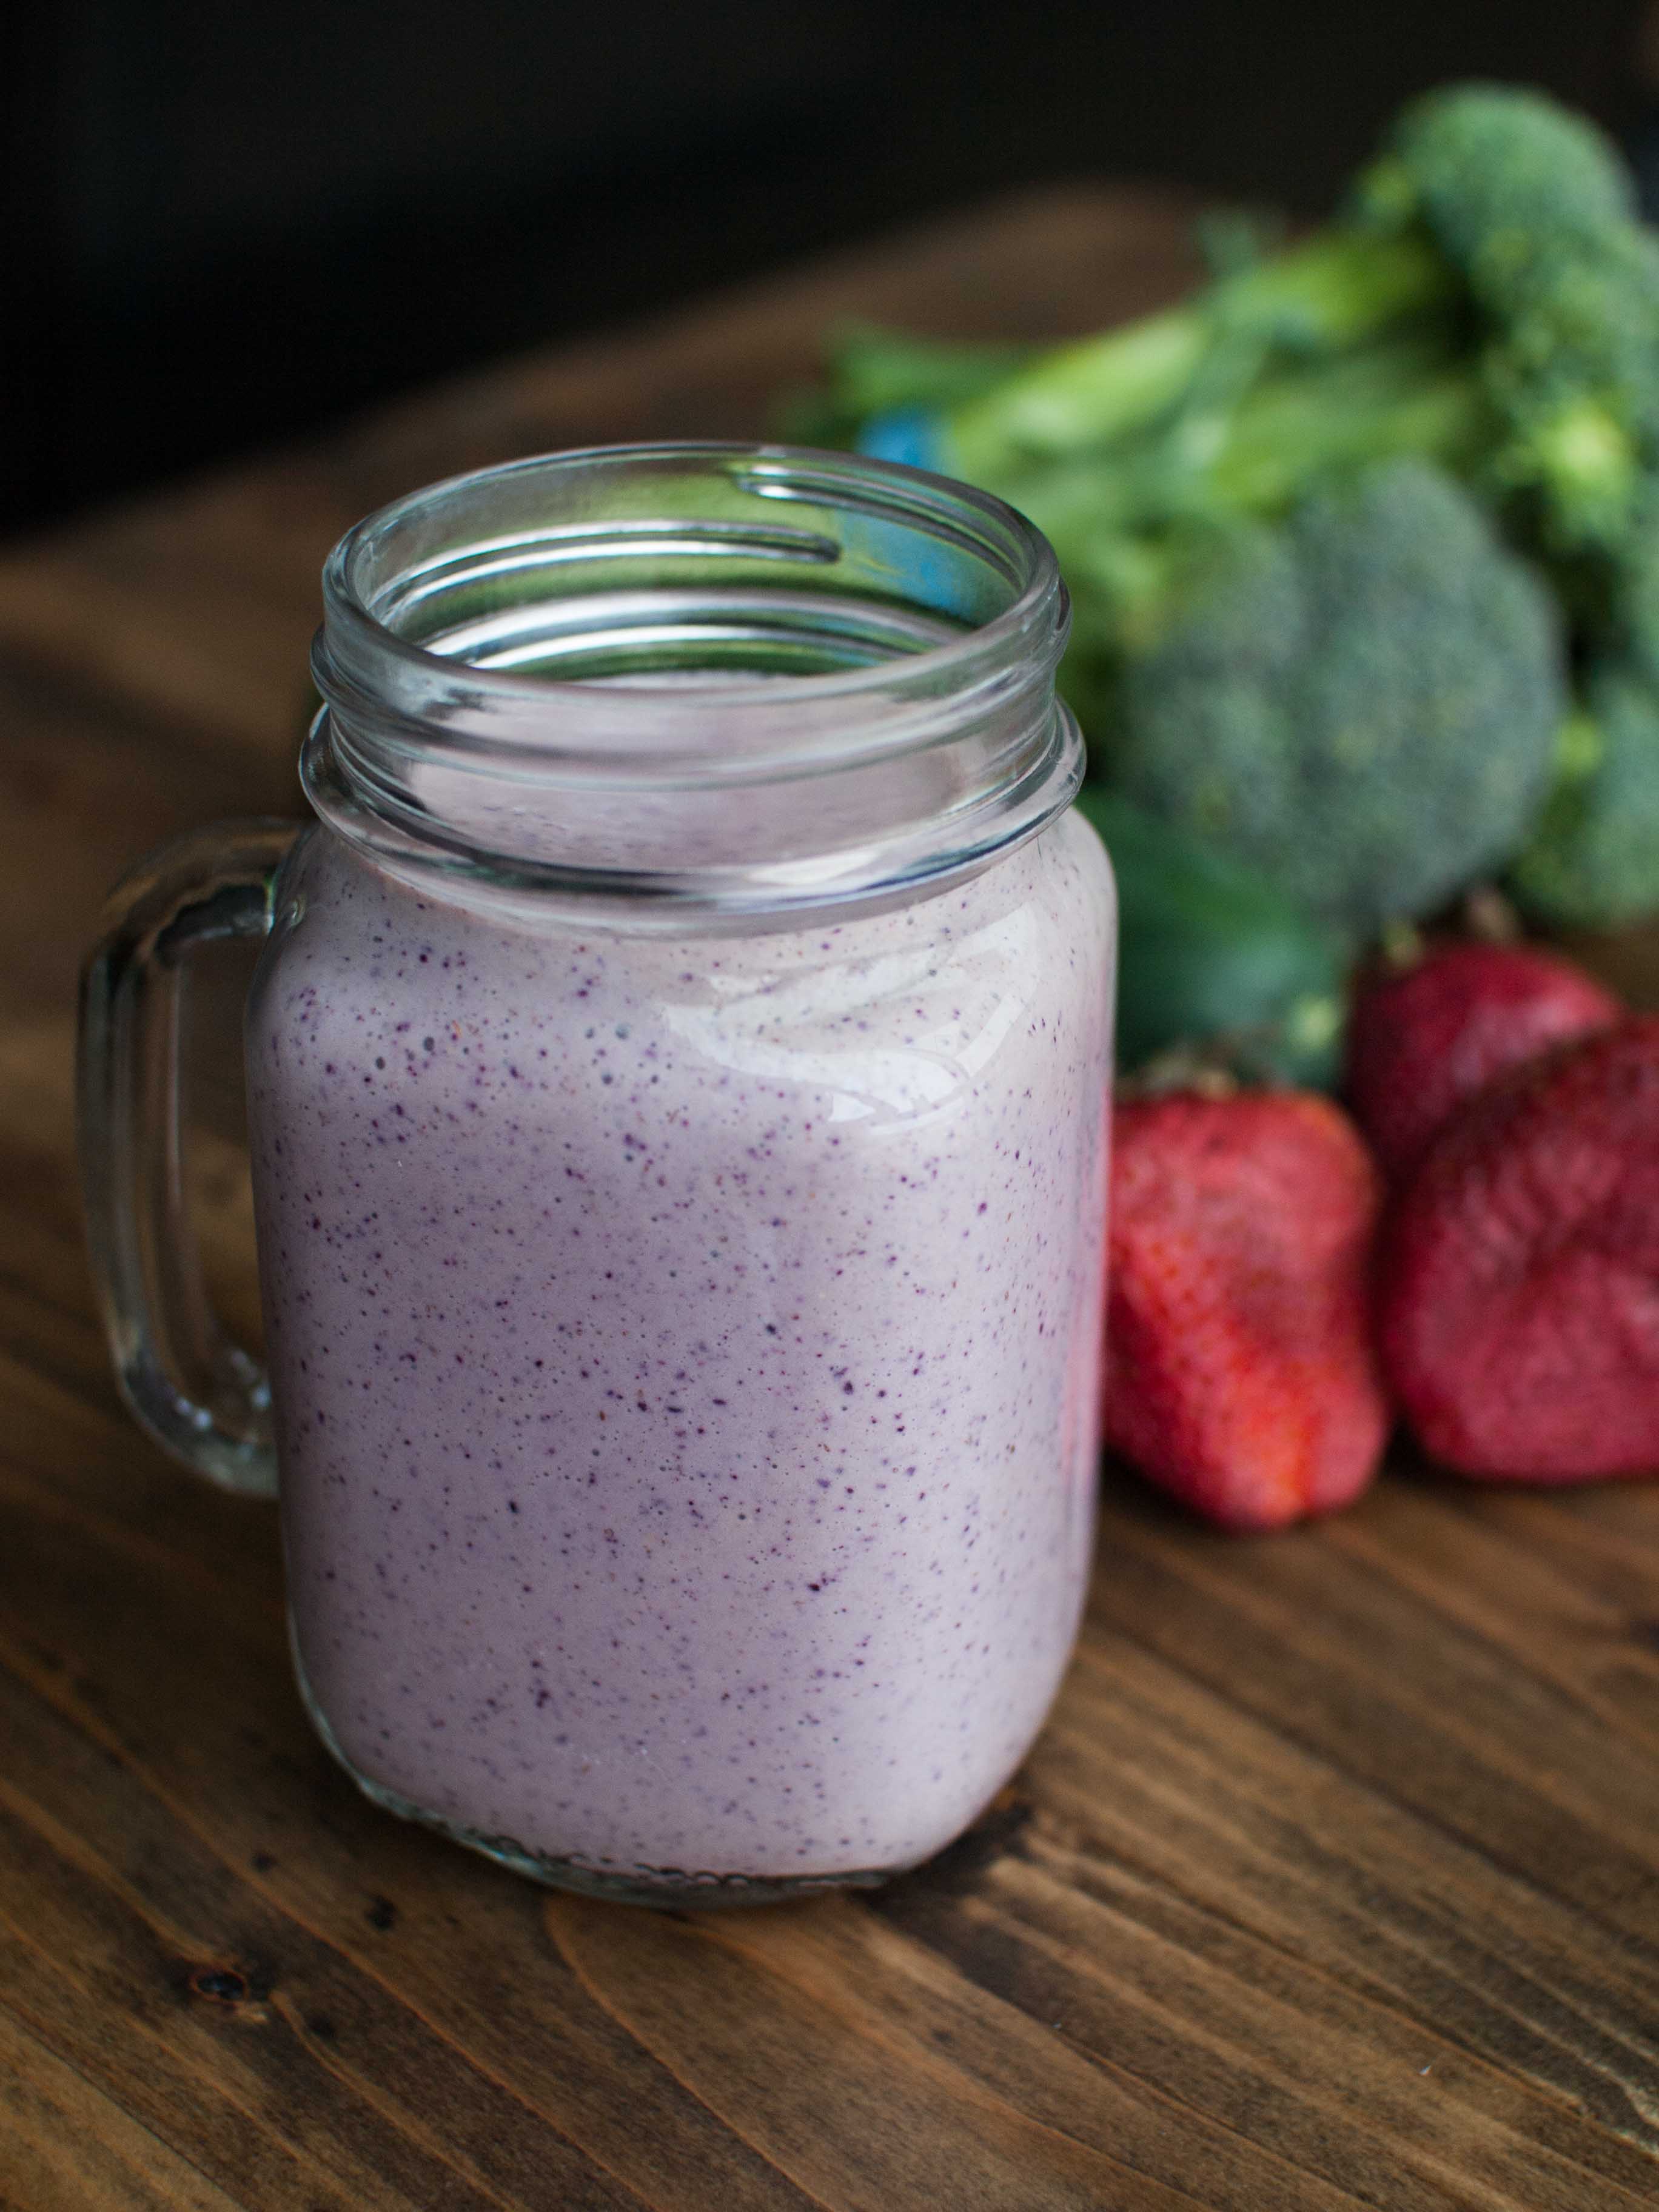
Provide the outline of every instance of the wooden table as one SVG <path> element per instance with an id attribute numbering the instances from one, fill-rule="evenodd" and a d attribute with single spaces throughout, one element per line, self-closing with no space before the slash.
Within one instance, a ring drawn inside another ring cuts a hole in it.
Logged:
<path id="1" fill-rule="evenodd" d="M 1181 209 L 1166 200 L 1085 190 L 1001 206 L 611 341 L 497 369 L 306 447 L 114 514 L 0 558 L 0 924 L 5 940 L 0 1102 L 0 2203 L 11 2212 L 544 2209 L 827 2212 L 1111 2208 L 1111 2212 L 1608 2211 L 1659 2200 L 1659 1491 L 1627 1486 L 1557 1497 L 1501 1496 L 1406 1471 L 1329 1526 L 1254 1543 L 1206 1534 L 1122 1479 L 1109 1482 L 1097 1585 L 1078 1662 L 1029 1768 L 975 1832 L 933 1865 L 878 1893 L 714 1917 L 657 1916 L 545 1893 L 371 1810 L 310 1737 L 289 1675 L 274 1518 L 175 1473 L 119 1409 L 89 1304 L 69 1152 L 70 992 L 103 885 L 148 842 L 221 811 L 289 808 L 319 561 L 339 530 L 393 493 L 475 462 L 617 435 L 754 433 L 774 388 L 805 371 L 824 320 L 858 312 L 956 331 L 1078 329 L 1168 297 L 1188 276 Z M 232 1152 L 209 1134 L 201 1200 L 226 1294 L 248 1297 L 246 1206 Z"/>

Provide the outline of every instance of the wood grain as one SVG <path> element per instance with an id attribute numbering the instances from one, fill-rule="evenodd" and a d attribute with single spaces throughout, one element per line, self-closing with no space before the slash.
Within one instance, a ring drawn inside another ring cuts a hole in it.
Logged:
<path id="1" fill-rule="evenodd" d="M 1547 1497 L 1476 1492 L 1402 1460 L 1370 1498 L 1331 1525 L 1259 1542 L 1216 1537 L 1109 1475 L 1097 1572 L 1079 1656 L 1033 1759 L 972 1835 L 885 1891 L 726 1917 L 654 1916 L 547 1894 L 384 1817 L 356 1796 L 310 1735 L 289 1674 L 274 1520 L 179 1476 L 136 1433 L 115 1399 L 85 1279 L 69 1148 L 72 972 L 107 881 L 148 843 L 215 813 L 289 806 L 319 562 L 337 531 L 390 494 L 473 462 L 574 441 L 661 434 L 750 434 L 838 316 L 1034 335 L 1088 326 L 1173 295 L 1188 275 L 1183 210 L 1171 200 L 1085 188 L 988 210 L 582 349 L 508 364 L 290 452 L 0 556 L 0 2207 L 6 2212 L 376 2212 L 394 2208 L 717 2212 L 1626 2212 L 1659 2200 L 1659 1492 L 1635 1486 Z M 201 1084 L 198 1207 L 220 1296 L 252 1322 L 251 1249 L 228 1057 Z M 1646 1003 L 1659 1003 L 1654 945 L 1583 948 Z M 229 969 L 202 996 L 210 1032 L 236 985 Z"/>

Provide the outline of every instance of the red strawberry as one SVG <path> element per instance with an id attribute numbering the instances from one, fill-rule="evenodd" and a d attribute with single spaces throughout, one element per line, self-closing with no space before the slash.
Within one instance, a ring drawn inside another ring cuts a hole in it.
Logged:
<path id="1" fill-rule="evenodd" d="M 1350 1105 L 1391 1182 L 1403 1182 L 1436 1131 L 1459 1103 L 1504 1072 L 1557 1042 L 1611 1025 L 1623 1012 L 1619 1002 L 1583 970 L 1560 957 L 1534 947 L 1468 941 L 1445 944 L 1410 969 L 1362 990 L 1350 1017 L 1346 1089 Z"/>
<path id="2" fill-rule="evenodd" d="M 1556 1049 L 1490 1086 L 1457 1110 L 1429 1149 L 1389 1226 L 1380 1288 L 1378 1330 L 1385 1370 L 1425 1447 L 1465 1473 L 1504 1480 L 1565 1481 L 1659 1470 L 1659 1018 L 1640 1018 Z"/>
<path id="3" fill-rule="evenodd" d="M 1120 1106 L 1115 1118 L 1106 1421 L 1108 1441 L 1154 1480 L 1211 1518 L 1236 1529 L 1267 1529 L 1346 1504 L 1367 1486 L 1376 1470 L 1389 1425 L 1369 1338 L 1369 1262 L 1380 1196 L 1376 1169 L 1347 1118 L 1324 1097 L 1294 1091 L 1256 1091 L 1217 1099 L 1182 1094 Z"/>

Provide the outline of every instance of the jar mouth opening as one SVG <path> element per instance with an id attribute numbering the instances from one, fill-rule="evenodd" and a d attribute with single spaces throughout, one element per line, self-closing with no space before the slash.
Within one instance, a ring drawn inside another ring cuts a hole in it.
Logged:
<path id="1" fill-rule="evenodd" d="M 1032 525 L 998 499 L 950 480 L 858 455 L 720 441 L 594 447 L 506 464 L 417 490 L 357 524 L 330 556 L 313 670 L 325 705 L 302 757 L 302 781 L 323 818 L 392 864 L 601 899 L 749 912 L 859 896 L 975 865 L 1048 820 L 1076 787 L 1080 744 L 1053 690 L 1070 611 L 1051 548 Z"/>
<path id="2" fill-rule="evenodd" d="M 993 495 L 921 470 L 827 450 L 716 440 L 591 447 L 514 460 L 422 487 L 360 520 L 334 547 L 322 572 L 325 622 L 319 643 L 319 672 L 382 694 L 393 709 L 415 693 L 436 713 L 439 743 L 483 722 L 533 752 L 532 720 L 565 708 L 605 723 L 663 713 L 668 689 L 686 725 L 760 710 L 780 735 L 793 708 L 857 709 L 860 699 L 942 698 L 1032 651 L 1057 660 L 1070 611 L 1051 549 L 1033 524 Z M 663 603 L 665 571 L 698 568 L 708 580 L 687 594 L 716 608 L 745 579 L 724 656 L 708 652 L 707 634 L 647 621 L 647 601 Z M 730 483 L 742 518 L 653 507 L 649 487 L 683 471 Z M 837 637 L 820 623 L 812 634 L 830 666 L 805 667 L 811 647 L 783 638 L 792 609 L 817 613 L 834 599 L 802 586 L 828 583 L 847 616 Z M 864 562 L 885 578 L 842 580 L 860 526 L 882 546 Z M 601 495 L 629 478 L 647 487 L 641 514 L 606 511 Z M 519 526 L 467 534 L 467 513 L 522 508 Z M 635 632 L 635 666 L 608 666 L 594 627 L 620 617 L 611 655 L 627 660 L 626 632 Z M 813 526 L 813 510 L 851 519 L 841 534 Z M 618 606 L 642 571 L 651 575 L 632 610 Z M 479 599 L 497 602 L 490 620 L 466 618 Z M 460 717 L 444 712 L 443 694 L 465 696 Z M 534 588 L 568 574 L 576 586 L 562 592 Z M 894 563 L 891 548 L 914 540 L 912 558 Z M 640 750 L 659 758 L 665 748 L 660 732 Z M 605 730 L 606 752 L 634 750 Z M 696 691 L 678 689 L 689 665 L 696 669 Z M 849 617 L 860 607 L 873 617 L 861 628 Z M 549 726 L 547 750 L 567 750 Z"/>

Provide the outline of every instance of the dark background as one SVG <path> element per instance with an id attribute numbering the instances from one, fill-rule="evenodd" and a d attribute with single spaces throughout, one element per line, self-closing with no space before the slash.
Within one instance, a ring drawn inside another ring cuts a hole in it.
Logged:
<path id="1" fill-rule="evenodd" d="M 1590 110 L 1642 152 L 1651 95 L 1638 0 L 1415 0 L 1365 6 L 1346 0 L 1096 0 L 1096 5 L 951 6 L 946 0 L 716 0 L 716 4 L 495 0 L 44 0 L 15 26 L 3 88 L 8 295 L 0 305 L 0 404 L 11 432 L 0 483 L 0 528 L 37 523 L 349 411 L 376 398 L 523 345 L 617 319 L 887 224 L 1023 182 L 1085 174 L 1176 179 L 1231 198 L 1321 210 L 1403 95 L 1446 77 L 1480 74 L 1544 84 Z"/>

